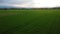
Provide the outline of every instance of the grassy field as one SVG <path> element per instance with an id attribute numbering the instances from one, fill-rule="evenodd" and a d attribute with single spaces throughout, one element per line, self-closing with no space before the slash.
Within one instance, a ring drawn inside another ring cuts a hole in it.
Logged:
<path id="1" fill-rule="evenodd" d="M 60 10 L 56 9 L 57 10 L 51 10 L 53 9 L 49 10 L 0 10 L 0 34 L 60 34 Z"/>

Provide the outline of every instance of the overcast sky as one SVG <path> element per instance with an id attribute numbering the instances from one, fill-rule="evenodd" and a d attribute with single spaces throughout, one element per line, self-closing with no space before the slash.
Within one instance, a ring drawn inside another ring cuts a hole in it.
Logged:
<path id="1" fill-rule="evenodd" d="M 0 0 L 0 6 L 8 6 L 21 7 L 29 7 L 27 8 L 32 7 L 40 8 L 47 7 L 51 7 L 60 6 L 60 0 Z"/>
<path id="2" fill-rule="evenodd" d="M 33 0 L 34 4 L 33 8 L 34 7 L 53 7 L 60 6 L 60 0 Z"/>

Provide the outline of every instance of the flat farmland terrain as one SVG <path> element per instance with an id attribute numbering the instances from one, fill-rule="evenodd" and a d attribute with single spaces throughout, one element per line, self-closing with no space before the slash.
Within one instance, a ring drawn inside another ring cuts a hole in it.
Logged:
<path id="1" fill-rule="evenodd" d="M 49 10 L 0 10 L 0 34 L 60 34 L 60 10 L 58 9 L 55 10 L 53 9 Z"/>

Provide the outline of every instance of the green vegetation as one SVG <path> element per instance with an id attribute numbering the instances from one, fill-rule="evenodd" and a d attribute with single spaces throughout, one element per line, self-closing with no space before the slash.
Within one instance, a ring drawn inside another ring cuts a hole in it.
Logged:
<path id="1" fill-rule="evenodd" d="M 0 10 L 0 34 L 60 34 L 60 10 L 58 9 L 54 10 L 50 9 L 52 10 Z"/>

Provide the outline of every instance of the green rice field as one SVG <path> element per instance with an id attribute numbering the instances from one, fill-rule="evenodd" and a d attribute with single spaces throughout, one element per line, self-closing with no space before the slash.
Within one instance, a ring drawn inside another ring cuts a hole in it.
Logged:
<path id="1" fill-rule="evenodd" d="M 55 10 L 52 9 L 50 10 L 0 10 L 0 34 L 60 34 L 60 10 L 58 9 L 53 9 Z"/>

